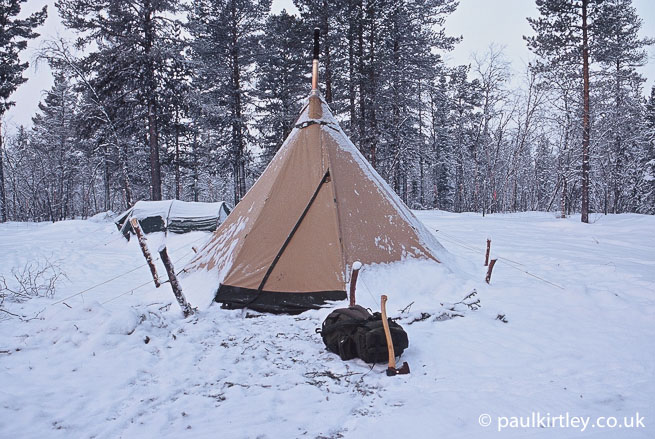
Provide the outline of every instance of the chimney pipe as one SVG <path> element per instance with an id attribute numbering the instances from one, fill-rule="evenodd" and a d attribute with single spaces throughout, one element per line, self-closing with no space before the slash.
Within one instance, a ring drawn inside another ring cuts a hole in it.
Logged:
<path id="1" fill-rule="evenodd" d="M 313 64 L 312 73 L 312 90 L 318 90 L 318 69 L 319 47 L 320 28 L 315 28 L 314 31 Z"/>

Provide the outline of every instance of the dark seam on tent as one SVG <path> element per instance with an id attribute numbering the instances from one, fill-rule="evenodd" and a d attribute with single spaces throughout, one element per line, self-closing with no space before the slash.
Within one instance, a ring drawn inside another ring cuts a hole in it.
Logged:
<path id="1" fill-rule="evenodd" d="M 345 300 L 347 296 L 345 291 L 340 290 L 302 292 L 287 292 L 265 291 L 258 292 L 256 289 L 245 288 L 222 284 L 219 288 L 214 299 L 217 302 L 222 303 L 222 308 L 233 309 L 249 308 L 257 311 L 266 312 L 296 314 L 313 309 L 319 309 L 329 301 L 338 301 Z M 258 303 L 252 304 L 251 295 L 259 298 Z"/>
<path id="2" fill-rule="evenodd" d="M 305 217 L 316 198 L 327 178 L 330 175 L 330 171 L 328 167 L 312 196 L 301 215 L 278 252 L 275 257 L 264 276 L 257 290 L 258 292 L 251 301 L 246 304 L 246 306 L 250 305 L 258 298 L 274 268 L 284 252 L 289 243 Z"/>
<path id="3" fill-rule="evenodd" d="M 341 226 L 340 208 L 339 206 L 337 190 L 337 185 L 332 183 L 331 187 L 332 191 L 332 197 L 334 202 L 335 210 L 334 212 L 335 214 L 338 238 L 341 251 L 342 274 L 344 274 L 343 281 L 345 282 L 348 276 L 347 263 L 347 256 L 346 252 L 345 243 L 343 239 L 343 234 Z M 329 152 L 326 155 L 328 163 L 328 169 L 330 169 L 332 164 L 331 159 Z M 321 146 L 323 146 L 323 138 L 321 134 Z"/>

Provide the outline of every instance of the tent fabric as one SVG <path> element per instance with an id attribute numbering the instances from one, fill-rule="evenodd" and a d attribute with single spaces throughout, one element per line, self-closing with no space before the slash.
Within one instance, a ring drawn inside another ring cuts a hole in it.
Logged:
<path id="1" fill-rule="evenodd" d="M 219 275 L 219 284 L 215 300 L 229 307 L 247 307 L 263 311 L 296 312 L 319 307 L 327 301 L 345 299 L 349 271 L 355 260 L 367 264 L 395 262 L 409 257 L 426 258 L 439 262 L 439 254 L 446 253 L 435 238 L 411 212 L 350 141 L 342 130 L 319 93 L 314 91 L 308 99 L 291 133 L 259 179 L 184 271 L 215 270 Z"/>
<path id="2" fill-rule="evenodd" d="M 178 200 L 163 200 L 161 201 L 139 201 L 131 208 L 117 217 L 115 223 L 120 231 L 129 239 L 129 234 L 134 233 L 129 221 L 132 218 L 137 218 L 144 233 L 149 233 L 161 231 L 168 231 L 174 233 L 186 233 L 192 231 L 215 231 L 220 224 L 226 219 L 231 211 L 225 202 L 206 203 L 202 202 L 186 202 Z"/>

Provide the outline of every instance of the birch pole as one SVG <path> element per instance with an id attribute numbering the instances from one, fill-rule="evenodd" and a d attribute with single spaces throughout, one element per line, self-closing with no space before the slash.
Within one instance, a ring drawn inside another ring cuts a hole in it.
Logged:
<path id="1" fill-rule="evenodd" d="M 181 287 L 177 279 L 173 265 L 167 253 L 166 246 L 162 245 L 159 249 L 159 253 L 166 269 L 173 292 L 185 318 L 194 314 L 194 310 L 190 305 L 183 294 Z"/>
<path id="2" fill-rule="evenodd" d="M 159 288 L 161 284 L 159 281 L 155 265 L 151 254 L 147 246 L 146 239 L 141 229 L 137 218 L 131 218 L 130 223 L 137 236 L 140 247 L 150 269 L 156 287 Z"/>

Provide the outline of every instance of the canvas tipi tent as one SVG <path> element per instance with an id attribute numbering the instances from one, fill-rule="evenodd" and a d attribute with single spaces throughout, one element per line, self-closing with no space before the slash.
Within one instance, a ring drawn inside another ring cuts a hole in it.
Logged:
<path id="1" fill-rule="evenodd" d="M 443 249 L 433 236 L 415 217 L 345 135 L 318 91 L 314 80 L 314 87 L 291 133 L 258 180 L 187 267 L 184 272 L 208 270 L 216 273 L 220 283 L 214 299 L 229 307 L 243 307 L 272 312 L 298 312 L 317 307 L 329 300 L 345 300 L 349 269 L 356 260 L 366 264 L 395 262 L 407 257 L 427 258 L 438 262 Z M 313 72 L 316 78 L 317 61 Z"/>

